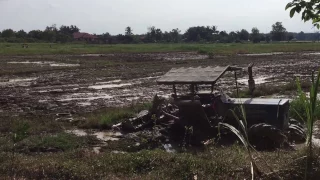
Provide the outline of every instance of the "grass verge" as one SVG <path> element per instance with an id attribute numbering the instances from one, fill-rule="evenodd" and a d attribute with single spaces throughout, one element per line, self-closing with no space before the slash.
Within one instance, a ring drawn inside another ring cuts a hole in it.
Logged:
<path id="1" fill-rule="evenodd" d="M 242 43 L 233 43 L 225 44 L 221 43 L 207 44 L 188 43 L 168 44 L 123 44 L 109 45 L 87 44 L 62 44 L 40 43 L 29 43 L 29 48 L 22 48 L 20 43 L 0 43 L 0 55 L 32 55 L 55 54 L 72 54 L 117 53 L 136 53 L 159 52 L 168 52 L 189 51 L 193 51 L 208 54 L 212 53 L 222 55 L 230 55 L 250 53 L 259 53 L 282 52 L 290 52 L 313 51 L 320 51 L 320 46 L 316 43 L 304 43 L 303 45 L 300 43 L 295 43 L 269 43 L 268 44 L 262 43 L 258 44 L 248 43 L 240 44 Z"/>
<path id="2" fill-rule="evenodd" d="M 117 153 L 106 152 L 98 154 L 83 149 L 79 149 L 66 152 L 54 153 L 46 153 L 35 156 L 33 155 L 17 154 L 17 159 L 15 165 L 15 176 L 18 180 L 19 178 L 34 179 L 196 179 L 235 179 L 250 179 L 250 170 L 244 147 L 237 145 L 227 147 L 209 148 L 203 152 L 187 153 L 168 153 L 162 150 L 142 151 L 134 153 Z M 304 167 L 302 155 L 305 153 L 303 149 L 298 151 L 263 152 L 263 155 L 271 166 L 277 170 L 282 179 L 302 179 Z M 11 164 L 10 159 L 8 159 L 8 153 L 0 152 L 0 178 L 9 178 L 10 174 L 7 171 Z M 313 179 L 320 178 L 319 165 L 315 164 L 311 170 Z M 273 179 L 273 174 L 270 174 L 267 170 L 262 168 L 264 174 L 261 179 Z"/>

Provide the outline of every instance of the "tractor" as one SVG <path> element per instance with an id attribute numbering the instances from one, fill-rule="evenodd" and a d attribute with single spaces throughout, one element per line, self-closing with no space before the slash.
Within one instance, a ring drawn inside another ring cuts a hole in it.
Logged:
<path id="1" fill-rule="evenodd" d="M 204 67 L 174 68 L 158 79 L 156 84 L 163 85 L 167 85 L 172 86 L 173 92 L 172 97 L 173 103 L 179 110 L 177 118 L 182 126 L 192 127 L 192 134 L 193 142 L 201 142 L 220 133 L 218 127 L 220 122 L 228 123 L 236 128 L 240 126 L 235 118 L 246 119 L 248 132 L 250 141 L 258 148 L 268 148 L 264 146 L 278 147 L 285 143 L 292 141 L 300 142 L 305 140 L 305 134 L 303 126 L 296 121 L 289 119 L 289 111 L 290 103 L 289 99 L 259 98 L 231 98 L 222 91 L 215 91 L 218 80 L 228 72 L 234 72 L 236 91 L 238 91 L 237 74 L 239 71 L 243 71 L 243 68 L 231 66 L 216 67 Z M 248 72 L 249 76 L 248 80 L 249 90 L 252 94 L 255 88 L 255 83 L 252 73 L 253 64 L 248 65 Z M 187 91 L 177 92 L 177 86 L 187 89 Z M 244 118 L 243 114 L 240 110 L 241 105 L 246 113 Z M 163 112 L 167 115 L 171 116 L 169 112 Z"/>

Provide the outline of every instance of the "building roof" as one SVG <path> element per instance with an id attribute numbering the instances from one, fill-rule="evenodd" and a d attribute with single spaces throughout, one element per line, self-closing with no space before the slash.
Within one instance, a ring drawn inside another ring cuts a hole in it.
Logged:
<path id="1" fill-rule="evenodd" d="M 174 68 L 172 69 L 163 76 L 157 80 L 158 85 L 159 84 L 210 84 L 215 84 L 216 81 L 221 78 L 222 75 L 227 71 L 232 70 L 236 70 L 229 66 L 223 66 L 225 67 L 218 66 L 216 67 L 208 67 L 202 68 L 204 67 L 191 68 L 193 67 L 187 68 L 177 68 L 179 69 Z"/>

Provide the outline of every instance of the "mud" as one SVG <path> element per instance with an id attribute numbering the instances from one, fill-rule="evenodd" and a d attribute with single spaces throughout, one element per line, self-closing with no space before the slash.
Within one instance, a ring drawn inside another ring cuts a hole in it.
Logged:
<path id="1" fill-rule="evenodd" d="M 318 53 L 274 53 L 271 55 L 243 55 L 226 57 L 215 56 L 211 60 L 205 55 L 200 55 L 196 53 L 124 53 L 120 54 L 88 55 L 77 55 L 79 56 L 65 55 L 27 56 L 6 56 L 0 57 L 0 106 L 3 116 L 32 114 L 37 115 L 48 115 L 60 113 L 67 113 L 74 114 L 90 112 L 106 107 L 123 106 L 150 101 L 155 94 L 165 97 L 170 97 L 172 90 L 170 86 L 158 86 L 155 81 L 160 76 L 172 68 L 187 67 L 226 65 L 232 65 L 246 68 L 249 63 L 253 62 L 255 65 L 253 70 L 257 85 L 262 84 L 281 84 L 295 80 L 296 77 L 306 78 L 310 78 L 311 72 L 318 69 L 320 61 Z M 226 74 L 217 84 L 217 90 L 223 90 L 227 92 L 234 91 L 235 83 L 233 74 Z M 244 71 L 237 75 L 240 88 L 247 87 L 247 73 Z M 182 91 L 183 87 L 178 87 L 178 92 Z"/>

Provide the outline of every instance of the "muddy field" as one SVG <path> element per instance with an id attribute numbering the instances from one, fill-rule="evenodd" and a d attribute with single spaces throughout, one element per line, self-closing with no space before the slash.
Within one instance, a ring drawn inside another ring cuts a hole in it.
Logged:
<path id="1" fill-rule="evenodd" d="M 255 64 L 253 70 L 257 91 L 262 91 L 257 96 L 265 96 L 294 98 L 296 87 L 294 80 L 298 77 L 310 81 L 312 72 L 318 68 L 320 63 L 320 53 L 271 53 L 230 56 L 217 56 L 211 57 L 191 52 L 173 53 L 139 53 L 70 55 L 22 56 L 0 56 L 0 117 L 1 121 L 0 132 L 0 173 L 4 177 L 26 177 L 30 179 L 39 179 L 55 177 L 59 179 L 109 179 L 116 179 L 109 174 L 125 179 L 132 176 L 136 179 L 176 179 L 198 175 L 200 179 L 215 177 L 210 179 L 231 179 L 244 179 L 250 176 L 250 171 L 245 150 L 241 145 L 231 140 L 232 145 L 228 145 L 229 139 L 208 139 L 200 146 L 190 146 L 191 140 L 185 136 L 194 137 L 185 126 L 181 132 L 174 129 L 173 120 L 161 116 L 154 122 L 152 113 L 151 101 L 155 95 L 170 97 L 172 90 L 171 86 L 157 85 L 156 80 L 172 68 L 207 66 L 225 66 L 229 65 L 243 67 L 243 71 L 237 74 L 237 83 L 241 90 L 246 90 L 248 81 L 247 66 L 251 63 Z M 269 164 L 276 170 L 280 169 L 283 177 L 292 176 L 286 170 L 286 165 L 304 156 L 304 144 L 292 142 L 289 149 L 284 148 L 273 151 L 261 152 Z M 217 84 L 215 90 L 227 92 L 230 96 L 237 90 L 233 73 L 227 73 Z M 315 123 L 313 142 L 319 148 L 319 124 Z M 186 87 L 178 87 L 178 93 L 186 92 Z M 261 167 L 268 177 L 269 170 L 264 169 L 265 165 Z M 293 169 L 292 173 L 305 171 Z M 289 82 L 290 88 L 284 88 Z M 148 175 L 151 173 L 150 177 L 140 178 Z"/>
<path id="2" fill-rule="evenodd" d="M 68 55 L 26 56 L 4 56 L 0 57 L 0 93 L 0 102 L 1 116 L 24 115 L 53 115 L 69 113 L 73 114 L 89 112 L 106 107 L 123 106 L 150 101 L 155 94 L 169 98 L 171 91 L 171 87 L 165 86 L 158 86 L 155 81 L 158 77 L 162 75 L 171 68 L 202 66 L 223 66 L 230 65 L 243 67 L 244 71 L 238 75 L 239 87 L 246 87 L 247 80 L 246 67 L 251 62 L 255 63 L 254 74 L 256 80 L 256 84 L 269 84 L 273 85 L 286 83 L 294 80 L 298 77 L 306 78 L 310 77 L 312 71 L 318 69 L 320 62 L 320 54 L 314 53 L 287 53 L 259 54 L 231 56 L 218 56 L 210 59 L 205 55 L 201 55 L 194 53 L 146 53 L 144 54 L 91 54 L 74 56 Z M 218 82 L 217 90 L 223 90 L 230 93 L 234 91 L 235 85 L 233 74 L 228 74 Z"/>

